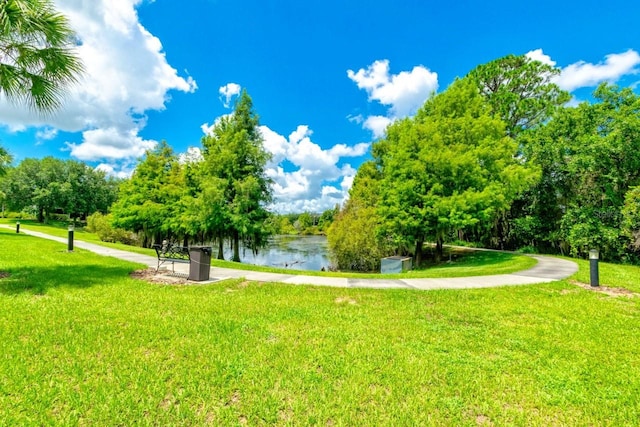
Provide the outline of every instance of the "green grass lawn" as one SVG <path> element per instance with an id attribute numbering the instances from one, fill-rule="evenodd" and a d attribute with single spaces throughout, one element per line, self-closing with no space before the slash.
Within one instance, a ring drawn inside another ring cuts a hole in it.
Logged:
<path id="1" fill-rule="evenodd" d="M 252 271 L 261 271 L 286 274 L 294 273 L 315 276 L 343 277 L 364 279 L 369 278 L 387 279 L 410 278 L 434 278 L 463 277 L 513 273 L 533 267 L 536 263 L 535 259 L 527 256 L 506 253 L 474 251 L 457 248 L 451 261 L 446 261 L 442 264 L 400 274 L 393 274 L 337 272 L 329 272 L 286 269 L 231 262 L 212 259 L 211 266 Z M 117 249 L 129 251 L 156 257 L 155 250 L 120 244 L 103 242 L 93 233 L 77 228 L 74 232 L 74 239 L 80 240 Z M 21 231 L 26 229 L 66 238 L 68 234 L 67 226 L 63 223 L 42 224 L 32 220 L 21 220 Z M 0 223 L 8 224 L 14 226 L 16 220 L 0 219 Z"/>
<path id="2" fill-rule="evenodd" d="M 66 252 L 66 245 L 0 230 L 0 270 L 9 274 L 0 280 L 0 425 L 393 425 L 612 425 L 636 425 L 640 415 L 640 320 L 640 298 L 612 297 L 575 286 L 565 281 L 539 285 L 475 290 L 428 291 L 348 289 L 230 281 L 209 285 L 163 286 L 130 279 L 127 274 L 140 266 L 82 251 Z M 640 268 L 602 264 L 600 282 L 618 285 L 640 282 Z M 578 279 L 588 274 L 581 263 Z"/>

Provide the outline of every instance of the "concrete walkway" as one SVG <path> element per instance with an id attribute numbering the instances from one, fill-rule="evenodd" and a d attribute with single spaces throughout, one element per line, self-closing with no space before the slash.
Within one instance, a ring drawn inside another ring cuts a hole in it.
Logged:
<path id="1" fill-rule="evenodd" d="M 419 278 L 397 279 L 363 279 L 297 275 L 261 272 L 212 267 L 210 274 L 211 281 L 197 283 L 210 283 L 231 278 L 244 278 L 251 281 L 276 282 L 350 288 L 409 289 L 431 290 L 436 289 L 464 289 L 533 284 L 561 280 L 570 276 L 577 272 L 578 266 L 574 262 L 553 257 L 540 255 L 529 255 L 538 261 L 537 265 L 530 269 L 516 273 L 509 274 L 455 278 Z M 105 256 L 109 256 L 146 265 L 155 268 L 157 264 L 157 258 L 150 256 L 110 248 L 74 239 L 74 247 L 81 248 Z M 31 230 L 21 229 L 21 233 L 33 236 L 52 240 L 67 244 L 67 238 L 62 238 Z M 175 263 L 175 273 L 188 274 L 189 268 L 187 264 Z M 0 225 L 4 228 L 15 229 L 8 225 Z"/>

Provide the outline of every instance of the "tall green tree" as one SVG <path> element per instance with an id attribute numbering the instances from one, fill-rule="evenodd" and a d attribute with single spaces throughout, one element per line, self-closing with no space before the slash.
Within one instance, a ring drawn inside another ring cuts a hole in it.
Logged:
<path id="1" fill-rule="evenodd" d="M 427 241 L 436 242 L 437 256 L 441 256 L 443 240 L 451 231 L 483 226 L 493 221 L 499 213 L 509 208 L 511 201 L 532 182 L 537 173 L 524 166 L 516 156 L 518 147 L 514 140 L 505 134 L 505 125 L 501 119 L 494 116 L 493 111 L 472 80 L 462 79 L 455 82 L 445 91 L 428 100 L 413 119 L 406 119 L 395 123 L 388 128 L 387 137 L 374 145 L 373 154 L 381 170 L 379 213 L 383 219 L 381 229 L 383 233 L 393 236 L 397 245 L 413 245 L 416 264 L 420 264 L 423 244 Z"/>
<path id="2" fill-rule="evenodd" d="M 177 157 L 169 145 L 164 141 L 152 150 L 148 150 L 130 179 L 123 182 L 120 186 L 117 202 L 112 205 L 113 226 L 144 234 L 143 246 L 149 246 L 154 243 L 158 243 L 164 239 L 178 239 L 186 237 L 187 230 L 176 227 L 175 219 L 181 216 L 180 202 L 185 191 L 184 176 L 182 169 Z"/>
<path id="3" fill-rule="evenodd" d="M 214 127 L 213 132 L 202 139 L 204 160 L 203 167 L 203 197 L 213 205 L 210 222 L 212 231 L 221 236 L 227 236 L 232 240 L 233 250 L 233 261 L 240 262 L 240 241 L 247 247 L 256 250 L 266 242 L 266 237 L 271 233 L 267 223 L 269 216 L 266 206 L 272 199 L 271 180 L 265 175 L 265 166 L 272 156 L 264 148 L 262 135 L 259 130 L 259 119 L 253 109 L 252 100 L 244 89 L 236 103 L 233 115 L 219 119 Z"/>
<path id="4" fill-rule="evenodd" d="M 69 84 L 74 83 L 83 70 L 82 64 L 75 51 L 77 43 L 75 34 L 71 28 L 66 17 L 56 11 L 51 0 L 1 0 L 0 5 L 0 91 L 11 101 L 23 103 L 41 112 L 51 113 L 61 105 L 63 95 Z"/>
<path id="5" fill-rule="evenodd" d="M 529 58 L 525 56 L 508 55 L 477 67 L 469 73 L 468 77 L 475 81 L 482 95 L 487 99 L 493 110 L 506 123 L 506 131 L 509 136 L 515 137 L 524 130 L 533 128 L 543 123 L 551 117 L 557 108 L 569 101 L 570 97 L 569 93 L 560 89 L 553 81 L 554 77 L 559 74 L 560 70 L 550 65 Z"/>

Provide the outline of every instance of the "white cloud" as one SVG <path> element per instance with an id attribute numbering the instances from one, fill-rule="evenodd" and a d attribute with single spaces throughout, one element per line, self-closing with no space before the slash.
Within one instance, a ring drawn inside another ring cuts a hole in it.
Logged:
<path id="1" fill-rule="evenodd" d="M 235 83 L 228 83 L 228 84 L 219 88 L 219 93 L 221 96 L 220 98 L 225 108 L 230 108 L 231 100 L 235 96 L 239 95 L 241 91 L 241 86 Z"/>
<path id="2" fill-rule="evenodd" d="M 44 127 L 36 132 L 36 136 L 37 144 L 40 144 L 46 141 L 54 139 L 58 134 L 58 130 L 54 128 L 46 127 Z"/>
<path id="3" fill-rule="evenodd" d="M 122 179 L 126 179 L 131 177 L 135 169 L 133 165 L 129 163 L 111 164 L 105 163 L 101 163 L 94 169 L 103 171 L 108 176 Z"/>
<path id="4" fill-rule="evenodd" d="M 438 80 L 437 73 L 432 72 L 423 66 L 416 66 L 409 72 L 403 71 L 395 75 L 389 75 L 389 60 L 377 60 L 366 69 L 361 69 L 356 72 L 348 69 L 347 74 L 350 79 L 356 83 L 359 88 L 367 91 L 370 101 L 377 101 L 390 108 L 392 118 L 402 118 L 415 113 L 438 87 Z"/>
<path id="5" fill-rule="evenodd" d="M 410 71 L 403 71 L 395 75 L 390 75 L 389 60 L 377 60 L 366 69 L 361 69 L 356 72 L 352 70 L 347 71 L 348 77 L 357 84 L 358 88 L 367 90 L 369 101 L 375 101 L 387 107 L 388 111 L 386 116 L 372 116 L 363 120 L 363 127 L 372 131 L 377 139 L 382 136 L 387 125 L 395 120 L 415 113 L 438 88 L 438 78 L 437 73 L 431 71 L 423 66 L 416 66 Z M 354 120 L 363 119 L 356 116 Z"/>
<path id="6" fill-rule="evenodd" d="M 640 64 L 640 56 L 635 50 L 629 50 L 623 53 L 606 55 L 604 62 L 594 64 L 580 61 L 563 68 L 557 82 L 560 87 L 568 91 L 572 91 L 584 87 L 594 87 L 603 82 L 615 82 L 625 75 L 637 74 L 640 70 L 638 67 Z"/>
<path id="7" fill-rule="evenodd" d="M 363 124 L 363 128 L 370 130 L 373 134 L 374 138 L 380 138 L 384 136 L 386 132 L 386 128 L 394 121 L 386 116 L 373 115 L 368 117 Z"/>
<path id="8" fill-rule="evenodd" d="M 336 203 L 342 203 L 346 198 L 356 172 L 350 164 L 338 165 L 344 157 L 360 157 L 366 154 L 369 148 L 370 143 L 360 143 L 353 146 L 338 144 L 328 149 L 324 149 L 311 140 L 312 132 L 306 125 L 299 125 L 287 138 L 265 126 L 260 127 L 264 140 L 264 147 L 273 154 L 273 158 L 267 169 L 267 175 L 273 180 L 274 200 L 273 209 L 279 212 L 298 212 L 307 211 L 320 212 L 334 207 Z M 288 168 L 294 167 L 292 171 L 285 171 L 284 163 L 288 163 Z"/>
<path id="9" fill-rule="evenodd" d="M 56 0 L 56 8 L 68 17 L 81 42 L 77 49 L 86 70 L 80 82 L 72 87 L 62 110 L 52 117 L 44 117 L 26 108 L 18 107 L 0 99 L 0 121 L 10 129 L 14 131 L 32 127 L 48 127 L 71 132 L 81 132 L 90 139 L 70 145 L 72 155 L 82 159 L 123 159 L 140 154 L 140 149 L 149 145 L 138 136 L 138 132 L 145 126 L 145 112 L 151 110 L 163 110 L 172 90 L 192 93 L 198 87 L 191 77 L 182 77 L 168 64 L 159 39 L 151 34 L 140 24 L 135 8 L 142 0 Z M 105 138 L 95 138 L 101 134 L 118 134 L 117 147 Z"/>
<path id="10" fill-rule="evenodd" d="M 544 54 L 542 49 L 536 49 L 525 54 L 526 57 L 532 60 L 541 62 L 541 63 L 549 65 L 554 67 L 556 64 L 556 62 L 552 60 L 550 56 L 545 54 Z"/>
<path id="11" fill-rule="evenodd" d="M 143 156 L 147 150 L 152 149 L 157 145 L 157 142 L 152 140 L 145 140 L 138 136 L 135 129 L 123 131 L 111 126 L 111 128 L 106 128 L 94 129 L 83 132 L 83 141 L 79 144 L 71 142 L 66 142 L 66 145 L 71 152 L 72 156 L 84 161 L 96 161 L 105 159 L 113 161 L 121 159 L 134 159 Z"/>
<path id="12" fill-rule="evenodd" d="M 208 135 L 212 133 L 216 125 L 218 125 L 222 119 L 227 118 L 233 117 L 233 113 L 229 113 L 231 114 L 226 114 L 219 117 L 215 119 L 213 124 L 205 123 L 200 126 L 200 127 L 202 131 L 205 135 Z"/>
<path id="13" fill-rule="evenodd" d="M 606 55 L 605 60 L 596 64 L 579 61 L 561 69 L 560 75 L 554 79 L 560 88 L 570 92 L 581 88 L 598 86 L 601 82 L 615 82 L 628 75 L 634 75 L 640 73 L 640 54 L 631 49 L 623 53 Z M 555 67 L 556 62 L 551 59 L 550 56 L 543 53 L 542 49 L 538 49 L 524 54 L 531 59 L 537 60 Z"/>
<path id="14" fill-rule="evenodd" d="M 181 164 L 194 163 L 199 162 L 203 160 L 202 152 L 200 148 L 196 147 L 188 147 L 186 152 L 178 154 L 178 160 Z"/>

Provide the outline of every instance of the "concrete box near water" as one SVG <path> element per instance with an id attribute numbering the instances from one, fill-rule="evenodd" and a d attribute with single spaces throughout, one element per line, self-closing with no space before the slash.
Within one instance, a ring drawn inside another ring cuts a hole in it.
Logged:
<path id="1" fill-rule="evenodd" d="M 194 281 L 204 281 L 209 280 L 212 248 L 207 246 L 191 246 L 189 249 L 190 262 L 189 269 L 189 275 L 188 279 Z"/>
<path id="2" fill-rule="evenodd" d="M 412 257 L 393 256 L 381 259 L 381 273 L 399 273 L 411 270 L 412 268 Z"/>

